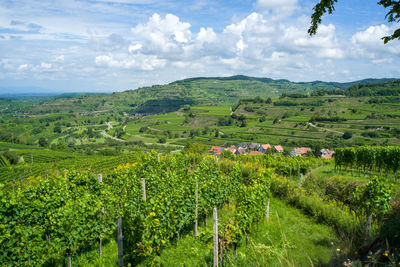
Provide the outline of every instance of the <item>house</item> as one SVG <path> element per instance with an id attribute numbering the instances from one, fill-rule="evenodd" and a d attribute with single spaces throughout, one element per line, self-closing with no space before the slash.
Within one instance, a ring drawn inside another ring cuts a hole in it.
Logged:
<path id="1" fill-rule="evenodd" d="M 212 146 L 212 147 L 209 151 L 212 153 L 216 154 L 220 154 L 222 153 L 224 149 L 222 147 L 216 146 Z"/>
<path id="2" fill-rule="evenodd" d="M 224 150 L 224 151 L 228 151 L 235 155 L 237 155 L 237 149 L 236 148 L 231 146 L 231 147 Z"/>
<path id="3" fill-rule="evenodd" d="M 293 156 L 307 156 L 305 155 L 309 152 L 311 152 L 311 148 L 307 147 L 296 147 L 298 148 L 294 148 L 291 152 L 290 155 Z"/>
<path id="4" fill-rule="evenodd" d="M 258 150 L 260 146 L 260 144 L 256 143 L 251 143 L 248 145 L 248 149 L 251 150 Z"/>
<path id="5" fill-rule="evenodd" d="M 238 144 L 239 149 L 240 147 L 243 148 L 247 149 L 248 146 L 247 145 L 245 142 L 243 142 L 241 143 Z"/>
<path id="6" fill-rule="evenodd" d="M 263 152 L 267 151 L 267 150 L 272 148 L 273 147 L 269 144 L 264 144 L 259 147 L 259 151 Z"/>
<path id="7" fill-rule="evenodd" d="M 239 147 L 236 152 L 238 154 L 236 155 L 241 154 L 245 154 L 247 150 L 245 149 L 247 148 Z"/>
<path id="8" fill-rule="evenodd" d="M 281 145 L 275 145 L 273 148 L 275 152 L 283 153 L 282 152 L 284 151 Z"/>
<path id="9" fill-rule="evenodd" d="M 262 155 L 263 153 L 259 151 L 250 151 L 249 155 Z"/>
<path id="10" fill-rule="evenodd" d="M 333 158 L 333 153 L 334 155 L 335 151 L 327 149 L 321 149 L 320 152 L 321 152 L 321 156 L 322 158 L 331 159 Z"/>

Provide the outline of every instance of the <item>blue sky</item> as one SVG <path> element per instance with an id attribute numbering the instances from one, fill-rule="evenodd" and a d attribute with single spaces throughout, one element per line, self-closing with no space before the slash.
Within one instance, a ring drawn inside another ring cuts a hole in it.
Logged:
<path id="1" fill-rule="evenodd" d="M 162 84 L 189 77 L 208 76 L 225 76 L 238 74 L 296 81 L 322 80 L 327 81 L 349 81 L 367 78 L 400 77 L 400 41 L 396 40 L 384 46 L 380 38 L 391 33 L 400 25 L 387 24 L 384 19 L 386 11 L 374 1 L 356 0 L 339 0 L 334 14 L 325 17 L 317 35 L 312 37 L 307 35 L 312 8 L 318 1 L 304 0 L 235 0 L 227 1 L 193 0 L 179 1 L 132 0 L 92 0 L 88 1 L 66 0 L 25 0 L 15 1 L 1 0 L 0 5 L 0 94 L 18 92 L 25 90 L 31 92 L 44 88 L 51 91 L 68 92 L 86 91 L 91 92 L 121 91 L 156 84 Z"/>

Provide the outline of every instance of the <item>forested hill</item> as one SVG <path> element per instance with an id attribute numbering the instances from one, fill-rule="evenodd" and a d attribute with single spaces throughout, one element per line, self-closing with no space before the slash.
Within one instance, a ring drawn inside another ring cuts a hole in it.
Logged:
<path id="1" fill-rule="evenodd" d="M 333 90 L 338 89 L 346 89 L 355 84 L 361 84 L 367 82 L 379 82 L 386 81 L 389 79 L 375 80 L 371 79 L 347 83 L 327 82 L 318 81 L 310 82 L 292 82 L 288 80 L 275 80 L 267 78 L 258 78 L 239 75 L 230 77 L 196 78 L 186 79 L 177 81 L 164 85 L 155 85 L 122 92 L 118 92 L 108 95 L 84 95 L 73 97 L 64 97 L 38 105 L 29 111 L 38 114 L 60 112 L 89 112 L 96 111 L 100 112 L 117 111 L 123 111 L 145 113 L 157 113 L 174 111 L 185 105 L 199 104 L 204 105 L 213 105 L 232 104 L 241 99 L 248 98 L 253 98 L 257 96 L 264 97 L 276 97 L 285 93 L 290 94 L 296 93 L 307 94 L 317 89 Z"/>
<path id="2" fill-rule="evenodd" d="M 350 87 L 346 90 L 346 95 L 351 96 L 400 96 L 400 79 L 396 80 L 392 80 L 383 82 L 375 83 L 364 83 L 366 84 L 359 83 L 354 85 Z"/>

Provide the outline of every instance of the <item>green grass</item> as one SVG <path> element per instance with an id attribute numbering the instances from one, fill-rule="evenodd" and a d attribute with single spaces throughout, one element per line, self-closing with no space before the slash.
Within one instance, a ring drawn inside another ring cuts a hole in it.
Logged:
<path id="1" fill-rule="evenodd" d="M 265 219 L 261 221 L 258 228 L 255 226 L 249 237 L 249 246 L 244 240 L 238 248 L 237 256 L 234 255 L 233 249 L 225 252 L 224 264 L 227 266 L 309 266 L 311 261 L 314 265 L 326 264 L 331 261 L 339 241 L 330 227 L 317 223 L 296 209 L 291 207 L 276 199 L 271 199 L 271 203 L 270 208 L 271 214 L 269 223 Z M 206 264 L 209 266 L 212 264 L 212 247 L 210 241 L 205 242 L 200 238 L 194 238 L 190 233 L 179 240 L 176 244 L 172 244 L 161 252 L 161 263 L 165 266 L 202 266 Z M 226 207 L 219 212 L 220 221 L 226 221 L 226 215 L 232 212 Z M 210 218 L 208 225 L 210 231 L 212 222 Z M 204 227 L 200 231 L 204 232 Z"/>

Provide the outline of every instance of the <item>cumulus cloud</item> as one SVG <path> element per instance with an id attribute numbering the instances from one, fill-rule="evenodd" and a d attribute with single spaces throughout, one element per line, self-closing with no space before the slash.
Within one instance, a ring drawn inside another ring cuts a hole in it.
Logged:
<path id="1" fill-rule="evenodd" d="M 141 24 L 131 29 L 134 36 L 134 38 L 139 40 L 142 47 L 143 53 L 151 54 L 154 53 L 168 53 L 177 54 L 182 53 L 182 44 L 188 43 L 191 38 L 190 24 L 185 22 L 181 22 L 177 16 L 168 13 L 163 19 L 159 14 L 153 14 L 147 23 Z"/>
<path id="2" fill-rule="evenodd" d="M 165 67 L 167 61 L 159 58 L 153 55 L 149 55 L 137 54 L 133 56 L 125 55 L 124 54 L 116 55 L 108 54 L 110 55 L 103 55 L 95 57 L 95 64 L 98 66 L 115 68 L 124 69 L 132 69 L 148 71 L 156 69 Z"/>
<path id="3" fill-rule="evenodd" d="M 357 32 L 352 36 L 351 41 L 353 48 L 353 53 L 352 53 L 354 57 L 365 57 L 373 59 L 384 56 L 389 54 L 396 55 L 400 55 L 400 43 L 395 41 L 384 44 L 381 38 L 384 36 L 390 35 L 394 30 L 395 26 L 390 27 L 386 25 L 382 24 L 381 25 L 369 26 L 366 30 Z"/>
<path id="4" fill-rule="evenodd" d="M 231 71 L 256 71 L 263 74 L 284 72 L 289 69 L 310 69 L 319 59 L 345 59 L 346 54 L 336 36 L 336 28 L 332 25 L 321 25 L 319 32 L 316 36 L 311 37 L 306 33 L 307 25 L 306 21 L 296 26 L 288 26 L 283 23 L 270 19 L 259 13 L 254 12 L 241 20 L 226 26 L 220 33 L 216 33 L 212 28 L 201 27 L 197 33 L 191 31 L 191 27 L 189 23 L 181 21 L 176 15 L 168 14 L 163 17 L 157 14 L 152 15 L 146 23 L 138 25 L 132 29 L 132 35 L 124 38 L 133 40 L 126 49 L 119 52 L 96 56 L 95 64 L 100 67 L 107 67 L 123 69 L 131 69 L 147 71 L 166 68 L 168 66 L 181 69 L 194 69 L 201 70 L 215 68 L 227 69 Z M 271 3 L 271 8 L 275 8 L 276 3 Z"/>

